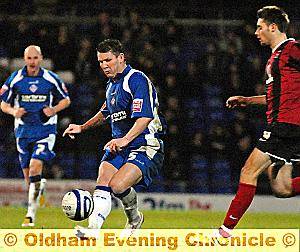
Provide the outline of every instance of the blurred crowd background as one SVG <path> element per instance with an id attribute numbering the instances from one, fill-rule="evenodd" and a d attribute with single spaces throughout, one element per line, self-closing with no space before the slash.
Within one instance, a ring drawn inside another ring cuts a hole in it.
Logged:
<path id="1" fill-rule="evenodd" d="M 103 126 L 82 134 L 73 141 L 62 137 L 62 133 L 69 123 L 83 123 L 97 112 L 104 101 L 106 81 L 99 69 L 95 50 L 97 43 L 107 38 L 116 38 L 121 40 L 126 48 L 127 62 L 133 67 L 143 71 L 151 78 L 159 93 L 161 108 L 168 122 L 168 133 L 165 138 L 166 154 L 164 168 L 149 190 L 159 192 L 226 193 L 235 192 L 241 167 L 254 146 L 265 125 L 264 107 L 256 106 L 233 110 L 226 109 L 225 102 L 228 97 L 234 95 L 264 95 L 264 66 L 270 54 L 270 49 L 261 47 L 254 35 L 256 23 L 256 11 L 264 5 L 249 0 L 238 4 L 233 1 L 169 1 L 153 1 L 143 4 L 138 1 L 96 1 L 25 0 L 21 1 L 0 1 L 0 74 L 1 86 L 14 69 L 22 66 L 23 51 L 30 43 L 41 46 L 47 67 L 59 74 L 66 82 L 72 102 L 71 106 L 59 115 L 58 134 L 55 150 L 57 154 L 56 159 L 45 168 L 45 177 L 57 179 L 96 179 L 103 146 L 110 138 L 110 130 L 108 126 Z M 0 177 L 7 178 L 22 177 L 13 132 L 13 118 L 0 111 Z M 300 22 L 298 14 L 299 6 L 296 1 L 287 1 L 280 5 L 288 12 L 292 21 L 289 36 L 299 39 Z M 270 193 L 267 178 L 264 174 L 259 184 L 258 193 Z"/>

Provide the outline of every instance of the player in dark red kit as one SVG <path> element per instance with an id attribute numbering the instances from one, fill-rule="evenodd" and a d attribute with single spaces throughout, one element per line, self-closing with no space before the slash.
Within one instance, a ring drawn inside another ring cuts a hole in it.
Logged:
<path id="1" fill-rule="evenodd" d="M 286 33 L 289 23 L 288 15 L 281 9 L 275 6 L 267 6 L 257 11 L 257 28 L 255 33 L 261 44 L 269 46 L 272 50 L 272 54 L 266 66 L 266 95 L 248 97 L 238 96 L 234 96 L 229 98 L 226 103 L 227 107 L 232 108 L 239 106 L 241 107 L 253 104 L 258 104 L 267 105 L 267 126 L 256 147 L 250 155 L 241 171 L 239 187 L 236 196 L 232 201 L 225 218 L 223 224 L 219 229 L 218 235 L 225 237 L 231 236 L 231 231 L 237 224 L 250 205 L 254 197 L 256 189 L 258 176 L 267 169 L 272 189 L 275 196 L 285 198 L 294 196 L 300 194 L 300 177 L 292 178 L 292 163 L 294 155 L 300 153 L 300 43 L 292 39 L 288 39 Z M 283 165 L 279 170 L 277 174 L 273 171 L 275 162 L 281 162 Z"/>

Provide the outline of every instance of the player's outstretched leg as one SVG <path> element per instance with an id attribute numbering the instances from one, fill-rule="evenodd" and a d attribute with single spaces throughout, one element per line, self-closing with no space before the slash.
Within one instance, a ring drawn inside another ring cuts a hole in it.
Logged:
<path id="1" fill-rule="evenodd" d="M 232 201 L 230 206 L 228 210 L 222 226 L 219 229 L 219 231 L 220 235 L 226 238 L 230 236 L 231 236 L 231 230 L 237 225 L 239 221 L 250 205 L 254 197 L 256 189 L 256 186 L 243 183 L 240 183 L 239 186 L 237 193 L 235 197 Z"/>
<path id="2" fill-rule="evenodd" d="M 111 210 L 111 188 L 106 186 L 96 186 L 93 196 L 94 204 L 94 210 L 92 214 L 90 215 L 89 220 L 89 224 L 88 228 L 95 229 L 100 229 L 102 226 L 105 220 L 109 214 Z"/>
<path id="3" fill-rule="evenodd" d="M 38 175 L 34 176 L 30 176 L 29 178 L 30 182 L 28 196 L 28 208 L 27 213 L 22 224 L 22 227 L 29 227 L 27 226 L 33 227 L 34 225 L 36 212 L 38 205 L 37 200 L 39 193 L 40 184 L 41 180 L 41 175 Z"/>
<path id="4" fill-rule="evenodd" d="M 250 155 L 246 162 L 241 171 L 239 187 L 234 199 L 232 201 L 228 210 L 222 226 L 218 230 L 220 235 L 224 237 L 230 236 L 231 231 L 238 223 L 250 205 L 253 200 L 256 191 L 257 179 L 260 174 L 272 164 L 272 162 L 268 155 L 259 150 L 260 149 L 255 148 Z"/>
<path id="5" fill-rule="evenodd" d="M 137 194 L 135 190 L 131 187 L 124 192 L 120 194 L 115 194 L 116 198 L 117 196 L 121 201 L 123 205 L 125 214 L 126 214 L 127 218 L 127 222 L 125 226 L 125 229 L 140 229 L 144 221 L 144 217 L 142 213 L 138 211 L 137 200 Z"/>

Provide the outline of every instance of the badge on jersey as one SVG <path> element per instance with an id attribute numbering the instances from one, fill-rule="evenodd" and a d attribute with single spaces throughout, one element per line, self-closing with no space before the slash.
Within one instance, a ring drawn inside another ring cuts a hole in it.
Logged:
<path id="1" fill-rule="evenodd" d="M 132 108 L 132 112 L 141 112 L 142 110 L 143 99 L 134 99 L 133 102 Z"/>
<path id="2" fill-rule="evenodd" d="M 30 86 L 29 89 L 31 92 L 35 93 L 37 91 L 38 87 L 34 84 Z"/>
<path id="3" fill-rule="evenodd" d="M 271 132 L 267 131 L 264 131 L 263 134 L 263 138 L 265 139 L 269 139 L 271 135 Z"/>
<path id="4" fill-rule="evenodd" d="M 111 105 L 115 105 L 115 100 L 116 102 L 115 97 L 112 97 L 111 102 L 110 101 Z"/>

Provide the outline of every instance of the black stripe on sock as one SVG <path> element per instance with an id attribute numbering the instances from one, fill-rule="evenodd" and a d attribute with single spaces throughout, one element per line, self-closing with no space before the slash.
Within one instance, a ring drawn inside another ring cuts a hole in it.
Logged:
<path id="1" fill-rule="evenodd" d="M 102 190 L 103 191 L 112 192 L 111 187 L 105 186 L 97 186 L 96 185 L 95 190 Z"/>
<path id="2" fill-rule="evenodd" d="M 120 199 L 121 199 L 129 194 L 131 190 L 131 188 L 128 188 L 128 189 L 123 192 L 124 193 L 117 194 L 113 193 L 115 197 L 119 198 Z"/>
<path id="3" fill-rule="evenodd" d="M 41 175 L 37 175 L 35 176 L 30 176 L 29 179 L 30 183 L 40 182 L 41 180 Z"/>

